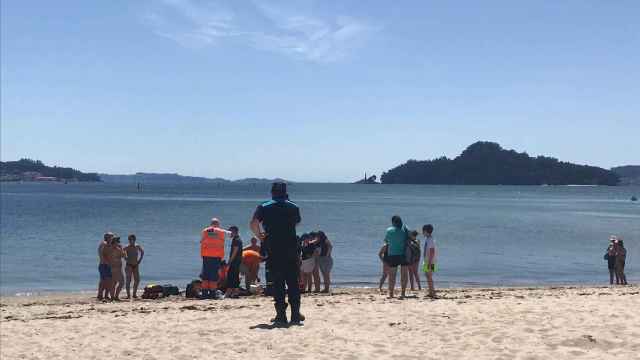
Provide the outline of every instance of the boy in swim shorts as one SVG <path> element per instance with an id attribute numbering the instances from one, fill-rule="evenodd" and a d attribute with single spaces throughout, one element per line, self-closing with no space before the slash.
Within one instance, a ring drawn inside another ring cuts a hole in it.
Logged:
<path id="1" fill-rule="evenodd" d="M 434 238 L 432 234 L 434 229 L 431 224 L 423 225 L 423 234 L 425 237 L 424 253 L 423 255 L 424 261 L 423 270 L 427 278 L 428 286 L 429 291 L 428 296 L 435 297 L 435 292 L 433 280 L 433 273 L 437 271 L 437 260 L 436 243 Z"/>
<path id="2" fill-rule="evenodd" d="M 126 298 L 130 299 L 131 293 L 130 295 L 131 282 L 132 276 L 134 281 L 133 298 L 137 298 L 137 292 L 140 281 L 140 277 L 139 266 L 144 256 L 144 249 L 138 244 L 136 244 L 136 235 L 131 234 L 127 237 L 129 243 L 124 249 L 126 265 L 125 267 L 126 285 Z"/>

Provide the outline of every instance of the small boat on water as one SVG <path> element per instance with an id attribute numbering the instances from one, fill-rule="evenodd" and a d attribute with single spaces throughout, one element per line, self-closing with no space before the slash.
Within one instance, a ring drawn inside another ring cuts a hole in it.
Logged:
<path id="1" fill-rule="evenodd" d="M 631 199 L 631 201 L 636 202 L 634 201 L 638 201 L 638 198 L 636 196 L 632 196 Z"/>

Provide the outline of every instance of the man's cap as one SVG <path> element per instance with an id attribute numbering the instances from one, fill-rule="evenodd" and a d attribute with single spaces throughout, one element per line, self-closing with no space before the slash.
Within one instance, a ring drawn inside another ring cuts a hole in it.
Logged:
<path id="1" fill-rule="evenodd" d="M 286 183 L 282 182 L 274 182 L 272 185 L 271 192 L 274 194 L 282 195 L 286 195 L 287 193 L 287 187 Z"/>
<path id="2" fill-rule="evenodd" d="M 214 218 L 211 219 L 211 224 L 220 224 L 220 220 L 219 219 L 214 217 Z"/>
<path id="3" fill-rule="evenodd" d="M 116 235 L 112 232 L 106 232 L 104 235 L 104 240 L 110 239 L 114 237 Z"/>

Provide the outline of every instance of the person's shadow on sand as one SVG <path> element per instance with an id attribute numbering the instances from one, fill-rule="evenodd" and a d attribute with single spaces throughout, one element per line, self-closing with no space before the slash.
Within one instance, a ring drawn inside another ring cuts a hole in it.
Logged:
<path id="1" fill-rule="evenodd" d="M 272 323 L 270 324 L 260 324 L 253 326 L 252 325 L 249 329 L 253 330 L 256 329 L 267 330 L 271 330 L 281 328 L 287 328 L 297 326 L 303 326 L 303 324 L 280 324 Z"/>

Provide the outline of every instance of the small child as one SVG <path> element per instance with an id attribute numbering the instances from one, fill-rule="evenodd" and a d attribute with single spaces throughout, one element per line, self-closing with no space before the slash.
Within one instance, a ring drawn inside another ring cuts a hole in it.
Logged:
<path id="1" fill-rule="evenodd" d="M 418 268 L 420 261 L 420 244 L 418 240 L 417 241 L 418 233 L 416 230 L 409 232 L 409 245 L 411 249 L 411 260 L 409 264 L 409 278 L 412 291 L 416 291 L 415 285 L 417 282 L 417 290 L 420 291 L 422 290 L 420 281 Z"/>
<path id="2" fill-rule="evenodd" d="M 382 288 L 388 276 L 389 269 L 389 265 L 387 261 L 388 254 L 387 251 L 388 246 L 389 245 L 385 244 L 380 248 L 378 255 L 382 263 L 382 274 L 379 283 L 379 288 L 380 294 L 384 294 Z"/>
<path id="3" fill-rule="evenodd" d="M 436 297 L 433 281 L 433 273 L 437 271 L 437 258 L 436 243 L 434 238 L 432 234 L 434 229 L 431 224 L 423 225 L 423 235 L 425 236 L 424 255 L 424 263 L 423 270 L 427 278 L 428 286 L 429 290 L 428 296 L 432 297 Z"/>
<path id="4" fill-rule="evenodd" d="M 137 292 L 140 281 L 140 277 L 139 266 L 144 256 L 144 249 L 138 244 L 136 244 L 136 235 L 131 233 L 128 237 L 129 244 L 123 249 L 125 255 L 126 267 L 125 265 L 126 287 L 126 298 L 130 299 L 131 294 L 130 293 L 131 282 L 132 276 L 134 281 L 133 298 L 137 299 Z"/>

